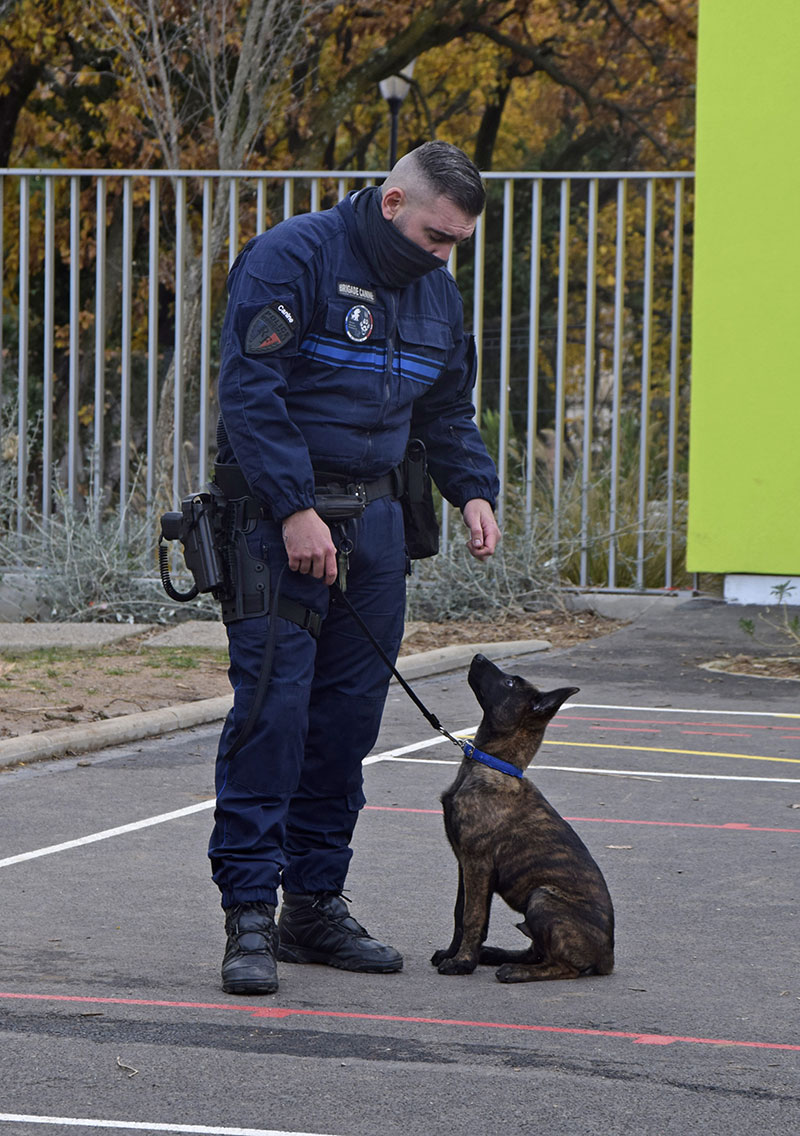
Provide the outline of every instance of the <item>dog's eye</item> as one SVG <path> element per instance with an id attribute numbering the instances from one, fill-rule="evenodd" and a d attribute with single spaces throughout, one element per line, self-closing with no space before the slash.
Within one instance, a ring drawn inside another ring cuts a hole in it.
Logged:
<path id="1" fill-rule="evenodd" d="M 515 678 L 507 678 L 505 681 L 505 686 L 512 688 L 515 686 Z"/>

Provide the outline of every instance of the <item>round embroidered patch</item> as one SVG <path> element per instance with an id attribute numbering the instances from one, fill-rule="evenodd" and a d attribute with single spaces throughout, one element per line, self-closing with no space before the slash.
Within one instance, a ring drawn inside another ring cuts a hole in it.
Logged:
<path id="1" fill-rule="evenodd" d="M 374 323 L 372 314 L 369 309 L 362 305 L 357 305 L 349 309 L 345 317 L 345 333 L 353 342 L 365 342 L 372 334 Z"/>

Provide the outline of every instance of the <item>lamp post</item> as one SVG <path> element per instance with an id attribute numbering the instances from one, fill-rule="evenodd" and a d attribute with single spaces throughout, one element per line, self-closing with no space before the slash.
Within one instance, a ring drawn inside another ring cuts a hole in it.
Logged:
<path id="1" fill-rule="evenodd" d="M 379 89 L 381 94 L 386 100 L 389 106 L 391 131 L 390 135 L 389 168 L 393 167 L 397 159 L 398 119 L 400 106 L 409 90 L 414 68 L 415 60 L 413 60 L 399 72 L 379 82 Z"/>

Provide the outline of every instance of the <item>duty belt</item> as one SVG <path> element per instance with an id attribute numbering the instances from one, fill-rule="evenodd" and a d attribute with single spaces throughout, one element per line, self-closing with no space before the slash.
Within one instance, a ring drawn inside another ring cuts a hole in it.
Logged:
<path id="1" fill-rule="evenodd" d="M 368 482 L 351 478 L 344 474 L 315 471 L 315 487 L 318 492 L 338 494 L 342 493 L 354 496 L 368 504 L 375 500 L 389 496 L 399 498 L 403 493 L 403 477 L 401 468 L 397 467 L 381 477 Z"/>
<path id="2" fill-rule="evenodd" d="M 315 489 L 319 495 L 342 495 L 355 498 L 365 505 L 384 497 L 401 497 L 403 489 L 403 472 L 399 467 L 378 478 L 370 481 L 361 480 L 342 473 L 322 471 L 314 471 Z M 271 514 L 267 506 L 260 503 L 253 495 L 239 464 L 226 464 L 216 464 L 214 468 L 214 481 L 226 499 L 245 502 L 248 516 L 254 518 L 271 519 Z"/>

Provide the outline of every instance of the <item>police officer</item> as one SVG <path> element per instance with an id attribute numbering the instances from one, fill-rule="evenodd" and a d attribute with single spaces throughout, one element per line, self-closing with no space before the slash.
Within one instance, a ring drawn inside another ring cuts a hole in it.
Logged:
<path id="1" fill-rule="evenodd" d="M 431 474 L 443 495 L 463 512 L 469 552 L 480 561 L 492 554 L 500 535 L 492 512 L 499 484 L 473 419 L 474 343 L 463 331 L 461 298 L 445 263 L 455 245 L 471 236 L 486 199 L 478 170 L 459 148 L 434 140 L 401 158 L 381 187 L 361 189 L 330 210 L 290 218 L 250 241 L 231 268 L 218 389 L 224 431 L 217 462 L 239 466 L 259 510 L 245 537 L 249 555 L 265 567 L 283 606 L 273 604 L 273 613 L 227 623 L 234 703 L 220 738 L 216 772 L 217 803 L 209 853 L 226 918 L 227 943 L 221 972 L 225 992 L 252 995 L 273 993 L 278 987 L 276 960 L 385 973 L 401 970 L 402 955 L 374 938 L 352 917 L 342 895 L 356 820 L 364 802 L 361 764 L 377 737 L 390 674 L 331 586 L 346 573 L 346 595 L 392 661 L 402 639 L 407 565 L 398 475 L 410 436 L 425 442 Z M 332 530 L 315 511 L 318 495 L 332 486 L 368 501 L 360 517 Z M 275 643 L 269 683 L 245 744 L 235 744 L 251 711 L 269 638 Z M 278 925 L 273 922 L 280 884 L 283 898 Z"/>

